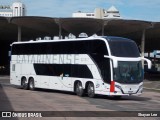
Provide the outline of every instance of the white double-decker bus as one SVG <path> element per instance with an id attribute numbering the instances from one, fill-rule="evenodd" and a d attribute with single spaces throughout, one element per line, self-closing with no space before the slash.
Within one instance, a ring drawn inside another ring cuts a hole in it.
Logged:
<path id="1" fill-rule="evenodd" d="M 118 37 L 105 36 L 107 37 L 93 37 L 77 39 L 59 40 L 43 40 L 39 41 L 19 42 L 14 42 L 11 46 L 11 67 L 10 71 L 11 75 L 10 80 L 11 84 L 18 85 L 25 89 L 33 90 L 36 88 L 40 88 L 51 89 L 75 92 L 77 95 L 82 96 L 86 93 L 89 97 L 93 97 L 97 94 L 114 96 L 133 95 L 137 95 L 142 93 L 143 85 L 143 77 L 142 60 L 147 61 L 149 69 L 151 66 L 151 62 L 147 59 L 140 57 L 139 51 L 135 42 L 129 39 Z"/>

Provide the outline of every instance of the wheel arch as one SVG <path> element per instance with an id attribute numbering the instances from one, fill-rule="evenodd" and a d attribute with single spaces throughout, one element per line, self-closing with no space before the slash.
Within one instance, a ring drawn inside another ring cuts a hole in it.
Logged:
<path id="1" fill-rule="evenodd" d="M 35 90 L 35 81 L 33 77 L 31 75 L 28 79 L 28 84 L 30 85 L 28 85 L 30 90 Z"/>
<path id="2" fill-rule="evenodd" d="M 73 91 L 75 92 L 76 88 L 76 84 L 79 82 L 83 83 L 79 80 L 75 80 L 74 85 Z"/>
<path id="3" fill-rule="evenodd" d="M 25 78 L 27 80 L 26 76 L 22 76 L 21 79 L 21 86 L 22 84 L 22 80 Z"/>
<path id="4" fill-rule="evenodd" d="M 34 80 L 33 76 L 31 76 L 28 78 L 28 83 L 32 78 Z"/>
<path id="5" fill-rule="evenodd" d="M 85 90 L 87 93 L 87 90 L 89 83 L 93 83 L 94 86 L 94 82 L 92 81 L 87 81 L 85 85 Z"/>

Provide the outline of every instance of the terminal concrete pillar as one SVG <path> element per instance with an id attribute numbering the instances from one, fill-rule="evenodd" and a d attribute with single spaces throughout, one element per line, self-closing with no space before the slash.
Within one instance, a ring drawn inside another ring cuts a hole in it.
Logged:
<path id="1" fill-rule="evenodd" d="M 109 21 L 104 21 L 102 25 L 102 36 L 104 36 L 105 25 L 106 26 L 107 25 Z"/>
<path id="2" fill-rule="evenodd" d="M 59 39 L 61 39 L 62 35 L 62 29 L 60 21 L 59 22 Z"/>
<path id="3" fill-rule="evenodd" d="M 102 36 L 104 36 L 104 30 L 105 26 L 103 24 L 102 29 Z"/>
<path id="4" fill-rule="evenodd" d="M 21 26 L 18 26 L 18 42 L 22 41 L 21 40 Z"/>
<path id="5" fill-rule="evenodd" d="M 145 34 L 146 30 L 145 28 L 142 32 L 141 45 L 141 57 L 144 57 L 145 51 Z M 142 66 L 144 69 L 144 60 L 142 60 Z"/>
<path id="6" fill-rule="evenodd" d="M 150 59 L 150 52 L 148 52 L 148 56 Z"/>
<path id="7" fill-rule="evenodd" d="M 55 19 L 55 22 L 58 24 L 59 28 L 59 39 L 61 39 L 62 33 L 62 28 L 60 19 Z"/>

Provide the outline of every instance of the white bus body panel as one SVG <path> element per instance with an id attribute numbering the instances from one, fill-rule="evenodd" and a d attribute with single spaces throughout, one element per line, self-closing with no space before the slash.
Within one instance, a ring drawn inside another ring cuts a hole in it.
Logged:
<path id="1" fill-rule="evenodd" d="M 136 93 L 137 89 L 138 90 L 142 83 L 139 85 L 125 85 L 117 83 L 121 87 L 124 92 L 123 94 L 120 89 L 115 88 L 116 93 L 110 92 L 110 84 L 105 83 L 103 82 L 97 67 L 92 60 L 87 54 L 79 54 L 77 55 L 76 56 L 76 64 L 78 64 L 87 65 L 93 76 L 93 79 L 75 78 L 68 76 L 70 75 L 65 74 L 62 76 L 50 76 L 36 75 L 33 65 L 35 63 L 43 63 L 44 61 L 43 59 L 42 61 L 37 57 L 41 55 L 35 55 L 29 56 L 25 55 L 21 55 L 15 56 L 17 55 L 12 55 L 11 72 L 11 84 L 17 85 L 21 85 L 21 79 L 24 75 L 29 81 L 29 77 L 33 77 L 35 82 L 35 87 L 38 88 L 52 89 L 68 91 L 73 91 L 74 83 L 77 80 L 81 81 L 82 83 L 83 88 L 85 88 L 86 82 L 90 81 L 94 83 L 95 89 L 95 94 L 110 95 L 129 95 L 128 91 L 131 91 L 132 89 L 132 93 Z M 66 64 L 69 62 L 65 60 L 65 54 L 61 55 L 64 58 L 61 62 L 58 57 L 58 55 L 49 55 L 45 57 L 50 58 L 50 61 L 48 58 L 48 63 L 45 64 Z M 69 60 L 73 64 L 75 63 L 74 58 Z M 13 68 L 12 68 L 15 64 L 15 71 L 12 71 Z M 72 54 L 70 55 L 68 55 L 72 58 L 74 55 Z M 51 60 L 55 59 L 54 60 L 54 61 Z M 45 59 L 47 58 L 42 58 Z"/>
<path id="2" fill-rule="evenodd" d="M 45 54 L 41 54 L 37 55 L 12 55 L 11 60 L 11 84 L 17 85 L 21 85 L 21 79 L 24 75 L 26 77 L 28 82 L 30 77 L 33 77 L 35 82 L 35 87 L 37 88 L 56 89 L 56 90 L 73 91 L 74 89 L 74 82 L 78 80 L 82 82 L 83 89 L 88 81 L 89 81 L 93 82 L 95 89 L 95 94 L 110 95 L 129 95 L 133 93 L 137 94 L 141 94 L 142 89 L 141 85 L 142 87 L 143 82 L 133 85 L 128 84 L 126 85 L 120 84 L 115 82 L 115 85 L 119 85 L 123 91 L 125 93 L 122 93 L 122 92 L 119 88 L 115 87 L 115 92 L 110 92 L 110 84 L 104 83 L 97 67 L 93 60 L 91 59 L 89 55 L 85 54 L 53 54 L 47 55 L 49 54 L 43 55 Z M 70 64 L 87 65 L 93 76 L 93 79 L 79 78 L 70 77 L 70 76 L 66 74 L 58 76 L 52 76 L 36 75 L 33 64 Z M 108 54 L 110 57 L 111 53 L 109 47 L 109 45 L 104 38 L 91 38 L 93 39 L 92 40 L 97 39 L 103 40 L 105 42 L 107 50 L 108 50 Z M 110 61 L 111 82 L 113 79 L 113 68 L 111 60 Z M 114 57 L 121 61 L 126 60 L 126 58 L 124 59 L 119 59 L 118 57 Z M 59 40 L 57 41 L 51 41 L 54 42 L 63 42 Z M 135 61 L 140 60 L 140 58 L 136 59 L 134 59 Z M 39 43 L 34 41 L 30 44 L 35 43 Z M 136 93 L 135 93 L 138 89 L 140 92 Z M 65 41 L 73 41 L 71 40 L 62 40 Z M 85 40 L 91 40 L 90 38 L 88 39 L 88 38 Z M 30 42 L 23 42 L 24 44 Z M 52 42 L 50 41 L 43 41 L 46 42 Z M 18 43 L 16 44 L 20 44 L 22 43 Z M 132 90 L 132 93 L 128 93 L 131 92 Z"/>
<path id="3" fill-rule="evenodd" d="M 70 63 L 75 64 L 87 65 L 92 74 L 94 79 L 96 79 L 100 82 L 101 77 L 99 73 L 98 69 L 91 59 L 87 54 L 74 54 L 68 55 L 62 54 L 61 57 L 62 55 L 64 59 L 63 60 L 59 60 L 59 55 L 46 55 L 43 59 L 49 58 L 51 59 L 44 63 L 44 60 L 41 60 L 37 58 L 40 56 L 44 56 L 42 55 L 29 55 L 31 56 L 25 55 L 12 55 L 12 62 L 14 62 L 16 70 L 14 71 L 13 72 L 11 68 L 11 84 L 20 85 L 21 85 L 21 80 L 22 76 L 25 76 L 27 79 L 28 81 L 29 77 L 33 77 L 35 81 L 35 87 L 38 88 L 56 89 L 59 90 L 73 91 L 74 82 L 77 80 L 79 80 L 81 81 L 84 88 L 87 81 L 93 81 L 91 82 L 95 83 L 95 80 L 92 79 L 76 78 L 69 77 L 69 75 L 65 74 L 62 76 L 50 76 L 36 75 L 33 65 L 34 63 L 55 64 L 66 64 L 70 62 Z M 68 56 L 71 58 L 70 61 L 65 60 L 65 57 Z M 98 82 L 96 89 L 100 89 L 101 88 Z M 72 57 L 76 56 L 76 60 L 76 61 L 74 60 L 75 58 Z M 11 66 L 14 64 L 12 63 L 10 64 L 12 64 Z M 101 83 L 102 84 L 102 81 Z"/>

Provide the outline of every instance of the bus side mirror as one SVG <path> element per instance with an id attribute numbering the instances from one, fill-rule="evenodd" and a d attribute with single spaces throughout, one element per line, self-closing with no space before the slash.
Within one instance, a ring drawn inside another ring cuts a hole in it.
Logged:
<path id="1" fill-rule="evenodd" d="M 142 58 L 143 61 L 144 59 L 147 63 L 148 67 L 148 69 L 151 69 L 152 65 L 152 63 L 149 59 L 145 58 Z"/>
<path id="2" fill-rule="evenodd" d="M 114 57 L 109 56 L 105 55 L 103 56 L 106 58 L 112 59 L 113 63 L 113 67 L 116 68 L 118 67 L 118 60 Z"/>

